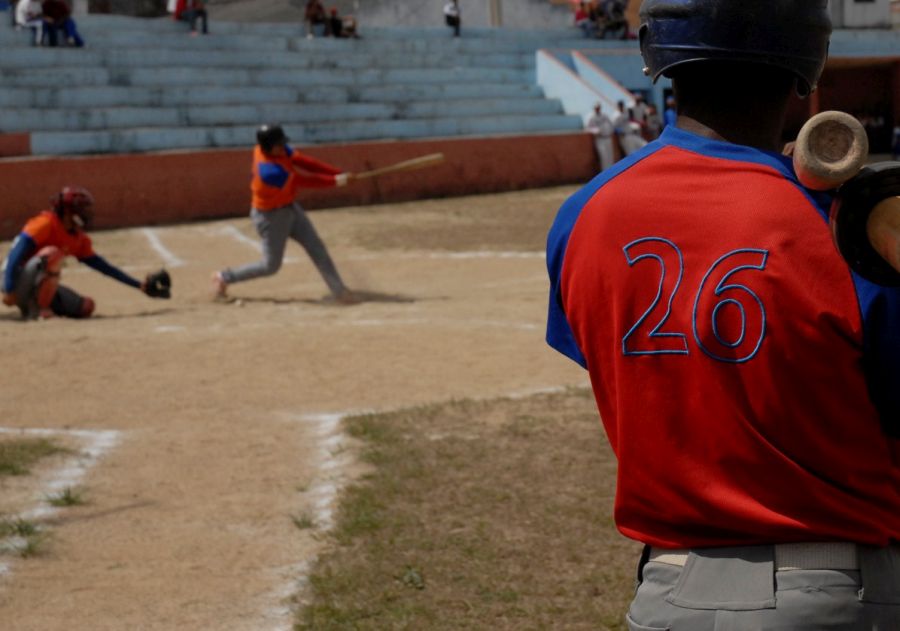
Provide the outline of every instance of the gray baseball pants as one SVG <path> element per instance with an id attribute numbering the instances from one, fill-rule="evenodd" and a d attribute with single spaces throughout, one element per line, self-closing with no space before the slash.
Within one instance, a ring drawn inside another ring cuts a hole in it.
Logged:
<path id="1" fill-rule="evenodd" d="M 264 212 L 253 207 L 250 217 L 262 241 L 262 260 L 236 268 L 227 268 L 220 273 L 226 283 L 230 284 L 275 274 L 281 268 L 286 242 L 289 237 L 298 242 L 306 251 L 332 293 L 336 296 L 345 290 L 345 286 L 325 246 L 305 212 L 297 202 L 292 205 Z"/>
<path id="2" fill-rule="evenodd" d="M 858 568 L 853 570 L 821 569 L 777 569 L 773 546 L 692 549 L 684 566 L 652 561 L 641 564 L 640 582 L 627 616 L 629 631 L 877 631 L 900 630 L 900 547 L 876 548 L 857 546 Z"/>

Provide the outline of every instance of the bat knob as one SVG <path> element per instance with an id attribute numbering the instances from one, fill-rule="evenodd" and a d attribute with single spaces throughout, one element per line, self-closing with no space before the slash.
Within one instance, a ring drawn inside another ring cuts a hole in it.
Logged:
<path id="1" fill-rule="evenodd" d="M 868 156 L 868 140 L 865 130 L 859 121 L 851 115 L 837 111 L 824 111 L 810 118 L 802 127 L 795 143 L 793 154 L 794 169 L 800 183 L 809 189 L 821 191 L 835 189 L 858 173 L 865 164 Z"/>

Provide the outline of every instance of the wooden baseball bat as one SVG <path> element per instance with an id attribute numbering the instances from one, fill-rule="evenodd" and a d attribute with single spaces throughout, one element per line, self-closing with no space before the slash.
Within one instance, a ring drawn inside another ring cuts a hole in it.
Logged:
<path id="1" fill-rule="evenodd" d="M 380 168 L 353 174 L 353 179 L 367 179 L 391 173 L 409 171 L 421 169 L 437 165 L 445 161 L 444 153 L 434 153 L 399 162 Z"/>
<path id="2" fill-rule="evenodd" d="M 835 111 L 824 111 L 810 118 L 801 129 L 794 147 L 793 162 L 798 181 L 809 189 L 822 191 L 836 188 L 857 174 L 866 163 L 868 156 L 868 139 L 864 128 L 858 120 L 846 113 Z M 867 219 L 866 232 L 872 248 L 896 270 L 900 273 L 900 195 L 884 199 L 875 206 Z"/>
<path id="3" fill-rule="evenodd" d="M 801 184 L 810 189 L 821 191 L 834 189 L 857 174 L 866 163 L 868 156 L 868 141 L 866 132 L 861 123 L 851 115 L 837 111 L 824 111 L 812 117 L 804 124 L 799 133 L 793 150 L 793 162 L 796 175 Z"/>

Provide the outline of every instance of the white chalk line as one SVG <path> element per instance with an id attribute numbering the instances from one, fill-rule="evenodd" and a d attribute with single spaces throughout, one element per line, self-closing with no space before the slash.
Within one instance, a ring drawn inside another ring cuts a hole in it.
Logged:
<path id="1" fill-rule="evenodd" d="M 307 413 L 287 415 L 288 420 L 301 422 L 312 427 L 316 442 L 315 456 L 317 469 L 324 474 L 314 481 L 304 494 L 312 501 L 314 508 L 314 521 L 321 530 L 330 530 L 334 523 L 334 509 L 339 494 L 348 480 L 345 470 L 353 461 L 349 454 L 341 452 L 346 441 L 341 425 L 345 418 L 365 414 L 381 414 L 406 409 L 409 405 L 389 408 L 360 408 L 334 412 Z M 287 571 L 287 581 L 269 595 L 277 604 L 266 609 L 263 613 L 264 618 L 273 623 L 272 631 L 287 631 L 293 628 L 293 617 L 297 611 L 287 601 L 305 589 L 309 581 L 309 574 L 319 555 L 315 553 L 312 557 L 282 568 Z M 537 395 L 561 393 L 573 387 L 590 387 L 589 381 L 574 385 L 531 388 L 513 391 L 505 395 L 492 395 L 470 398 L 476 401 L 508 398 L 517 400 Z"/>
<path id="2" fill-rule="evenodd" d="M 101 457 L 116 446 L 120 440 L 121 432 L 117 430 L 76 430 L 33 428 L 12 428 L 0 427 L 0 434 L 12 435 L 48 437 L 58 435 L 67 435 L 83 440 L 86 444 L 80 447 L 78 452 L 61 467 L 56 470 L 43 484 L 41 503 L 18 514 L 14 518 L 30 521 L 46 519 L 59 512 L 60 508 L 44 503 L 47 495 L 77 486 L 86 475 L 89 469 L 95 465 Z M 6 548 L 14 550 L 24 542 L 13 537 L 0 540 L 0 550 Z M 0 565 L 0 576 L 9 576 L 12 572 L 11 564 L 3 561 Z"/>
<path id="3" fill-rule="evenodd" d="M 386 252 L 375 254 L 367 254 L 353 255 L 343 258 L 349 261 L 366 261 L 388 259 L 427 259 L 444 260 L 489 259 L 544 259 L 546 254 L 542 251 L 490 251 L 424 252 Z"/>
<path id="4" fill-rule="evenodd" d="M 165 266 L 169 268 L 175 268 L 184 266 L 185 262 L 164 245 L 157 231 L 151 228 L 143 228 L 141 231 L 154 251 L 161 257 Z"/>

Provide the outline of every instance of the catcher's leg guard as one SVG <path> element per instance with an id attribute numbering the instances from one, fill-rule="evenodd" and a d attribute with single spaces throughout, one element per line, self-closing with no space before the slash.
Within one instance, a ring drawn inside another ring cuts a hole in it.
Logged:
<path id="1" fill-rule="evenodd" d="M 41 312 L 48 309 L 57 290 L 64 255 L 59 248 L 49 246 L 42 249 L 25 264 L 16 282 L 15 293 L 17 297 L 17 305 L 25 319 L 34 319 L 40 316 Z"/>
<path id="2" fill-rule="evenodd" d="M 65 286 L 59 285 L 52 301 L 50 307 L 54 314 L 58 316 L 72 318 L 85 318 L 90 317 L 94 310 L 95 304 L 92 298 L 82 296 L 70 288 Z"/>

